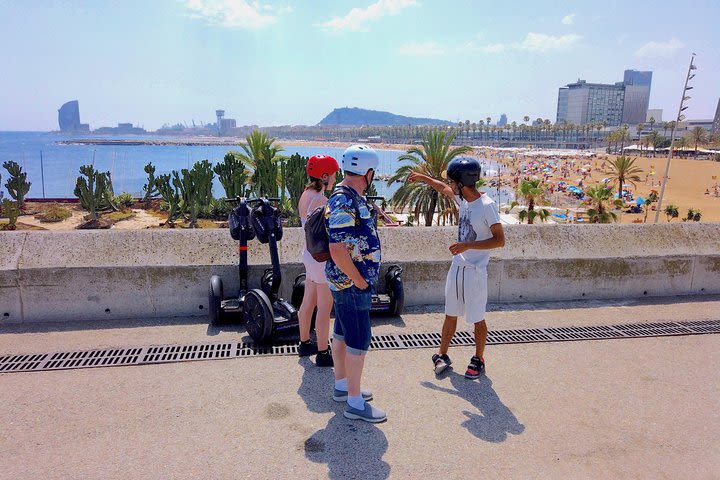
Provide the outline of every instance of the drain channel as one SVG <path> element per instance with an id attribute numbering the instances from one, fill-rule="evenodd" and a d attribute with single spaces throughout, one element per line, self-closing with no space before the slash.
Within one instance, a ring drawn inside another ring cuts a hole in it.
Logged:
<path id="1" fill-rule="evenodd" d="M 221 343 L 117 348 L 82 351 L 18 355 L 0 355 L 0 373 L 59 370 L 134 365 L 141 365 L 260 356 L 297 355 L 297 344 L 262 345 L 240 342 Z M 694 321 L 571 327 L 538 328 L 488 331 L 487 345 L 629 338 L 708 334 L 720 333 L 720 320 Z M 388 334 L 372 336 L 371 350 L 384 350 L 428 348 L 439 346 L 441 337 L 440 333 L 413 333 L 409 334 Z M 454 346 L 473 346 L 475 341 L 471 332 L 463 331 L 457 333 L 450 343 Z"/>

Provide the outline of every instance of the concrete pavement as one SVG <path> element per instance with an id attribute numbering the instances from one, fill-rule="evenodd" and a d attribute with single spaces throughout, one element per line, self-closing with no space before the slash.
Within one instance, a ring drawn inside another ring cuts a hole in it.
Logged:
<path id="1" fill-rule="evenodd" d="M 487 350 L 488 376 L 475 382 L 460 376 L 473 349 L 461 346 L 450 350 L 457 370 L 437 379 L 431 372 L 428 349 L 371 352 L 367 360 L 366 386 L 375 392 L 377 406 L 388 411 L 389 422 L 373 426 L 343 419 L 340 406 L 330 399 L 332 371 L 313 367 L 311 360 L 285 356 L 48 372 L 0 374 L 0 479 L 49 478 L 556 478 L 720 478 L 720 374 L 720 335 L 697 336 L 492 346 Z M 0 353 L 28 353 L 106 346 L 238 339 L 243 332 L 208 330 L 206 325 L 191 319 L 152 327 L 129 323 L 88 331 L 70 324 L 0 329 Z M 488 315 L 491 329 L 673 320 L 717 319 L 720 299 L 705 297 L 701 300 L 677 299 L 599 304 L 500 306 Z M 437 331 L 441 315 L 431 308 L 396 319 L 378 320 L 374 332 Z"/>

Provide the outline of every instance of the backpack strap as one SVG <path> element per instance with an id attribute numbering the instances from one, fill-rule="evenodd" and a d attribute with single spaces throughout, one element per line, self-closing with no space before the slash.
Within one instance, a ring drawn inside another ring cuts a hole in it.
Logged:
<path id="1" fill-rule="evenodd" d="M 355 225 L 356 227 L 360 225 L 360 213 L 358 199 L 358 195 L 355 191 L 348 187 L 342 185 L 338 185 L 331 195 L 331 197 L 335 195 L 343 193 L 350 198 L 353 204 L 356 213 L 355 218 Z"/>

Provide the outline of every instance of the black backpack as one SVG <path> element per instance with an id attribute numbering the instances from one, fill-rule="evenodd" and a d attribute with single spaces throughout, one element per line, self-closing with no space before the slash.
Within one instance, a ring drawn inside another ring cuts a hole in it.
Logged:
<path id="1" fill-rule="evenodd" d="M 326 206 L 320 206 L 313 210 L 308 216 L 304 227 L 305 231 L 306 245 L 308 251 L 315 260 L 319 262 L 325 262 L 331 258 L 329 250 L 329 239 L 325 221 L 325 210 Z M 360 212 L 356 193 L 350 188 L 343 186 L 338 186 L 333 192 L 330 197 L 339 194 L 344 193 L 351 198 L 356 213 L 355 218 L 355 227 L 359 226 L 360 222 Z"/>

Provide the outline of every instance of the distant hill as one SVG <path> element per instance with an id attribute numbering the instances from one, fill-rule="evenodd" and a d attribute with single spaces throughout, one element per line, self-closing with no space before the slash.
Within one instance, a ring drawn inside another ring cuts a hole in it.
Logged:
<path id="1" fill-rule="evenodd" d="M 396 115 L 389 112 L 370 110 L 358 108 L 349 108 L 348 107 L 335 109 L 319 122 L 319 126 L 328 125 L 356 125 L 354 126 L 369 125 L 395 126 L 402 125 L 453 125 L 452 122 L 437 119 L 409 117 L 400 115 Z"/>

